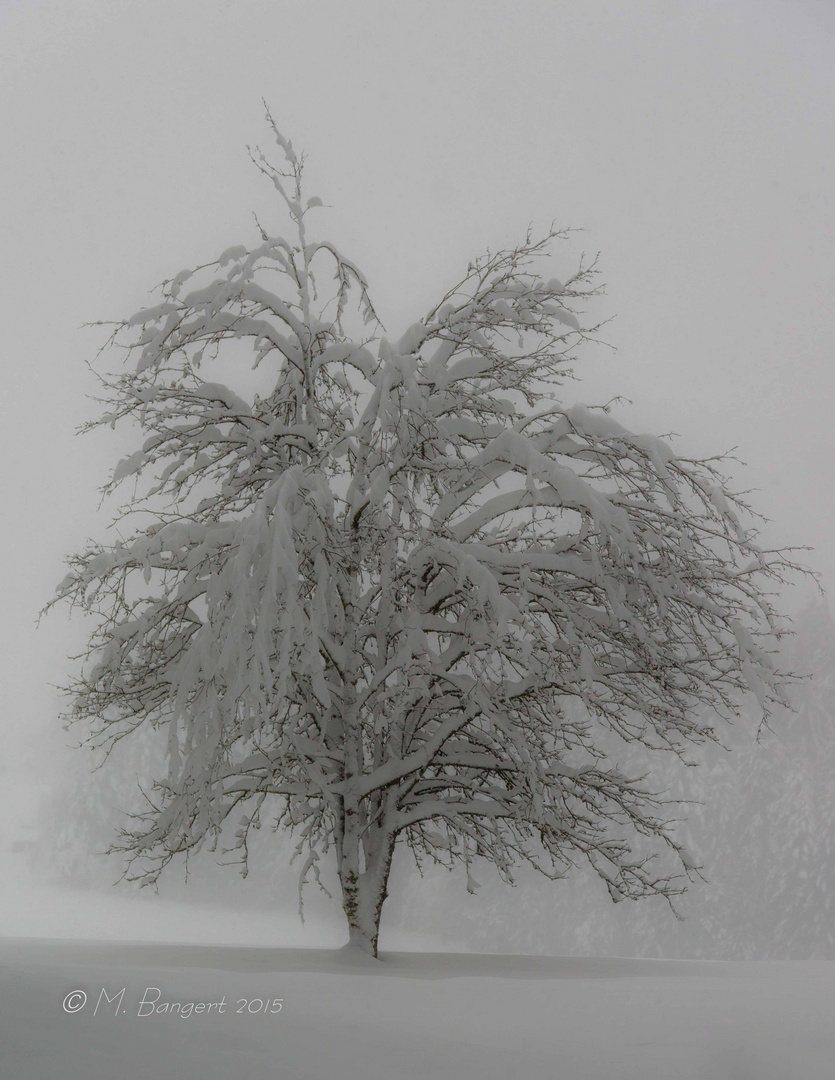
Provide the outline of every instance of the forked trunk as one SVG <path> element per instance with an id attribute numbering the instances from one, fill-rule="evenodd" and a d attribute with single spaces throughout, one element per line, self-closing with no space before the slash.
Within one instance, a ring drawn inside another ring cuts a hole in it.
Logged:
<path id="1" fill-rule="evenodd" d="M 376 958 L 382 907 L 387 895 L 387 887 L 394 845 L 393 839 L 378 833 L 356 841 L 347 851 L 344 846 L 339 873 L 344 910 L 348 924 L 349 934 L 348 945 Z M 360 872 L 360 849 L 365 868 Z"/>

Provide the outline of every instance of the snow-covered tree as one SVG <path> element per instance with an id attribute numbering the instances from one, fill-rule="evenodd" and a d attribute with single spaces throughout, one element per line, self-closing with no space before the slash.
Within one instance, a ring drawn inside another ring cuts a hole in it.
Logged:
<path id="1" fill-rule="evenodd" d="M 835 626 L 828 605 L 820 599 L 799 614 L 787 653 L 787 663 L 801 668 L 811 676 L 791 689 L 792 714 L 775 715 L 771 732 L 764 734 L 760 744 L 739 740 L 730 754 L 711 753 L 710 769 L 699 770 L 692 795 L 704 802 L 689 824 L 694 847 L 702 851 L 710 886 L 699 890 L 690 908 L 691 935 L 702 948 L 721 945 L 725 956 L 735 958 L 823 959 L 835 957 L 835 929 L 832 912 L 835 883 L 835 698 Z"/>
<path id="2" fill-rule="evenodd" d="M 168 769 L 147 794 L 147 809 L 115 845 L 129 854 L 131 873 L 150 883 L 174 857 L 216 845 L 228 823 L 245 870 L 250 832 L 266 821 L 297 836 L 302 881 L 319 878 L 323 856 L 336 867 L 351 944 L 374 954 L 395 844 L 406 844 L 416 858 L 465 867 L 486 859 L 507 882 L 525 861 L 557 879 L 583 859 L 604 879 L 613 899 L 680 892 L 692 864 L 667 830 L 664 800 L 610 755 L 622 740 L 677 753 L 714 735 L 699 706 L 730 719 L 739 694 L 753 690 L 766 710 L 782 693 L 768 642 L 777 629 L 768 587 L 791 566 L 785 554 L 757 548 L 744 502 L 728 491 L 715 461 L 684 460 L 660 437 L 631 434 L 604 410 L 561 404 L 558 394 L 577 344 L 590 335 L 578 318 L 583 300 L 594 292 L 594 266 L 582 265 L 564 282 L 536 273 L 558 232 L 478 259 L 432 309 L 395 341 L 383 336 L 362 273 L 329 242 L 308 238 L 308 220 L 322 200 L 302 197 L 303 161 L 267 116 L 284 161 L 276 168 L 260 152 L 252 156 L 290 213 L 292 240 L 264 232 L 255 248 L 231 247 L 213 262 L 162 283 L 159 303 L 118 324 L 110 341 L 127 346 L 126 366 L 101 376 L 105 413 L 93 425 L 135 424 L 142 444 L 116 467 L 104 493 L 134 482 L 117 536 L 75 555 L 57 594 L 98 619 L 73 692 L 72 716 L 103 749 L 148 725 L 167 742 Z M 245 345 L 252 349 L 259 390 L 246 370 Z M 367 330 L 349 326 L 352 298 Z"/>

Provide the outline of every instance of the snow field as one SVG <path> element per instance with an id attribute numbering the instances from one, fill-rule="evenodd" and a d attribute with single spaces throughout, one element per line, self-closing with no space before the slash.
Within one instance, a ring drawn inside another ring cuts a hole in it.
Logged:
<path id="1" fill-rule="evenodd" d="M 835 993 L 835 966 L 831 963 L 739 963 L 388 953 L 380 963 L 325 949 L 284 949 L 7 938 L 0 940 L 0 1065 L 9 1080 L 141 1080 L 151 1077 L 252 1080 L 388 1080 L 427 1077 L 466 1080 L 565 1078 L 569 1080 L 694 1080 L 708 1077 L 759 1080 L 830 1080 L 835 1051 L 830 1014 Z M 68 997 L 78 990 L 88 995 L 83 1009 L 69 1013 L 79 1000 Z M 184 1008 L 190 1004 L 216 1007 L 202 1012 Z M 151 1013 L 143 998 L 165 1009 Z"/>

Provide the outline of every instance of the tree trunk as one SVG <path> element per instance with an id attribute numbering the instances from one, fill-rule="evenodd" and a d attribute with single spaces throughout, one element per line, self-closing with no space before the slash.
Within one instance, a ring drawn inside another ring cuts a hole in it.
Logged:
<path id="1" fill-rule="evenodd" d="M 366 833 L 363 838 L 354 840 L 349 836 L 345 836 L 339 871 L 344 910 L 348 924 L 349 934 L 348 945 L 376 958 L 382 907 L 387 895 L 387 887 L 395 839 L 377 830 Z M 361 856 L 366 867 L 360 871 Z"/>

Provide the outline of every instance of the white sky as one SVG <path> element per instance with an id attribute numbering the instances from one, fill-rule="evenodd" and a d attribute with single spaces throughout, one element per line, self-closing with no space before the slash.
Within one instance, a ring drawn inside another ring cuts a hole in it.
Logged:
<path id="1" fill-rule="evenodd" d="M 617 354 L 598 348 L 577 369 L 588 381 L 567 386 L 566 399 L 600 402 L 622 393 L 635 403 L 619 415 L 641 430 L 680 433 L 684 450 L 709 453 L 738 446 L 757 505 L 774 520 L 773 539 L 815 546 L 809 561 L 833 581 L 832 502 L 834 464 L 832 283 L 835 278 L 835 64 L 835 10 L 824 0 L 584 0 L 502 3 L 491 0 L 364 0 L 359 4 L 313 0 L 77 0 L 73 3 L 0 0 L 0 299 L 3 321 L 3 680 L 11 764 L 31 758 L 32 738 L 59 739 L 48 681 L 60 682 L 79 634 L 58 614 L 35 631 L 35 615 L 64 573 L 61 556 L 101 530 L 96 491 L 124 447 L 105 436 L 76 440 L 71 433 L 93 410 L 84 397 L 96 388 L 84 365 L 103 341 L 102 331 L 78 329 L 83 322 L 128 316 L 145 303 L 151 286 L 187 266 L 210 260 L 231 244 L 256 242 L 253 209 L 272 231 L 285 226 L 269 187 L 247 159 L 246 143 L 269 145 L 260 100 L 266 97 L 280 126 L 309 157 L 309 191 L 326 201 L 315 224 L 363 268 L 392 337 L 420 316 L 475 254 L 519 241 L 529 223 L 585 228 L 552 268 L 561 277 L 581 249 L 597 253 L 608 293 L 599 314 L 617 316 L 605 331 Z"/>

